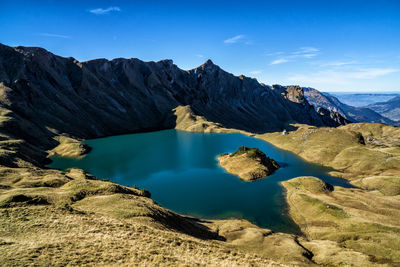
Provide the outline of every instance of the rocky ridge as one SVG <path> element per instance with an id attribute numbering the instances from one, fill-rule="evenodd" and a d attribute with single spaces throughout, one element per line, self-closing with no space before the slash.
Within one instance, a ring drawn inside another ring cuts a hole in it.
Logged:
<path id="1" fill-rule="evenodd" d="M 15 144 L 18 151 L 26 150 L 13 156 L 41 166 L 45 163 L 45 151 L 56 146 L 58 141 L 53 138 L 60 135 L 76 138 L 91 138 L 176 127 L 177 118 L 174 109 L 181 106 L 188 106 L 191 113 L 208 121 L 225 127 L 255 132 L 265 132 L 285 129 L 289 123 L 296 122 L 319 126 L 336 126 L 340 124 L 327 116 L 322 116 L 315 111 L 302 96 L 303 92 L 297 87 L 276 89 L 259 83 L 254 79 L 242 76 L 238 77 L 226 72 L 209 60 L 197 68 L 186 71 L 179 69 L 170 59 L 157 62 L 145 62 L 133 58 L 127 59 L 119 58 L 111 60 L 101 59 L 80 62 L 75 59 L 57 56 L 41 48 L 33 47 L 11 47 L 0 44 L 0 102 L 1 114 L 6 114 L 0 126 L 0 133 L 12 140 L 23 140 L 21 145 Z M 16 159 L 8 160 L 2 159 L 3 163 L 15 164 Z"/>

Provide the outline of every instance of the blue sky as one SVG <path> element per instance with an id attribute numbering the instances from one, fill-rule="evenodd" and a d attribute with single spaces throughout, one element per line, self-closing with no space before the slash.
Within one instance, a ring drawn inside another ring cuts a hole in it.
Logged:
<path id="1" fill-rule="evenodd" d="M 324 0 L 314 1 L 233 1 L 152 1 L 36 1 L 0 0 L 0 42 L 7 45 L 41 46 L 60 56 L 71 56 L 81 61 L 97 58 L 135 57 L 146 61 L 172 58 L 175 64 L 184 69 L 195 68 L 209 58 L 215 63 L 231 73 L 253 77 L 266 84 L 296 84 L 313 87 L 323 91 L 400 91 L 400 1 L 395 0 L 357 1 Z"/>

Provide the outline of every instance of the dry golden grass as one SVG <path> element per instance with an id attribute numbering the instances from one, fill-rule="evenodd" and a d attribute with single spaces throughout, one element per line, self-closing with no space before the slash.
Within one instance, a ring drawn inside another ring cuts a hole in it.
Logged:
<path id="1" fill-rule="evenodd" d="M 176 117 L 176 124 L 175 129 L 182 130 L 190 132 L 204 132 L 227 133 L 240 132 L 244 133 L 244 131 L 233 129 L 224 128 L 221 124 L 213 122 L 207 121 L 204 117 L 200 116 L 194 114 L 190 107 L 191 106 L 179 106 L 173 110 Z"/>
<path id="2" fill-rule="evenodd" d="M 0 167 L 0 262 L 2 266 L 50 265 L 135 266 L 280 266 L 284 265 L 307 266 L 318 264 L 329 266 L 393 266 L 400 262 L 400 226 L 399 169 L 400 145 L 398 128 L 377 124 L 352 124 L 336 128 L 321 128 L 299 125 L 299 129 L 285 136 L 280 133 L 272 133 L 258 136 L 281 148 L 295 152 L 307 160 L 333 167 L 333 172 L 349 179 L 361 189 L 332 188 L 315 178 L 298 178 L 284 182 L 291 215 L 304 232 L 306 237 L 271 232 L 267 229 L 262 229 L 243 220 L 204 221 L 179 215 L 159 206 L 139 190 L 96 179 L 82 170 L 72 169 L 65 173 L 55 170 L 40 169 L 18 159 L 19 168 Z M 177 129 L 204 132 L 240 132 L 248 135 L 252 134 L 232 129 L 227 129 L 193 114 L 187 107 L 179 107 L 174 111 L 177 118 Z M 80 156 L 82 152 L 81 142 L 65 137 L 57 137 L 60 144 L 53 153 L 69 156 Z M 0 150 L 0 159 L 8 159 L 14 151 L 9 136 L 4 136 L 5 145 Z"/>
<path id="3" fill-rule="evenodd" d="M 331 255 L 338 252 L 341 258 L 343 253 L 349 256 L 340 259 L 340 262 L 355 266 L 371 266 L 379 263 L 391 265 L 400 262 L 400 197 L 385 196 L 380 193 L 369 192 L 359 189 L 353 189 L 338 187 L 329 189 L 321 180 L 313 177 L 299 177 L 282 183 L 287 191 L 286 198 L 290 208 L 290 214 L 294 220 L 311 241 L 302 244 L 316 255 L 313 259 L 322 264 L 327 263 L 328 258 L 320 254 Z M 337 264 L 339 259 L 335 259 L 331 264 Z"/>
<path id="4" fill-rule="evenodd" d="M 49 152 L 48 150 L 49 157 L 57 155 L 63 157 L 81 157 L 83 156 L 90 151 L 90 148 L 85 144 L 78 140 L 65 136 L 56 136 L 54 139 L 60 144 L 51 150 Z"/>
<path id="5" fill-rule="evenodd" d="M 307 160 L 332 168 L 332 174 L 348 179 L 360 189 L 350 189 L 338 187 L 331 188 L 317 178 L 305 177 L 296 178 L 282 183 L 287 191 L 287 199 L 290 209 L 290 215 L 301 228 L 310 242 L 301 243 L 314 254 L 313 260 L 319 264 L 355 266 L 392 266 L 400 264 L 400 134 L 399 128 L 382 124 L 358 123 L 334 128 L 325 127 L 321 128 L 303 125 L 295 125 L 299 128 L 285 136 L 280 133 L 270 133 L 256 136 L 270 142 L 280 148 L 292 151 Z"/>
<path id="6" fill-rule="evenodd" d="M 245 181 L 252 181 L 264 178 L 273 173 L 279 166 L 275 161 L 268 158 L 266 156 L 263 152 L 255 148 L 249 148 L 242 146 L 235 152 L 231 153 L 225 153 L 218 156 L 218 161 L 221 167 L 225 169 L 229 173 L 236 175 L 241 179 Z"/>
<path id="7" fill-rule="evenodd" d="M 270 133 L 256 136 L 265 140 L 280 148 L 294 152 L 303 158 L 309 161 L 333 168 L 334 170 L 333 174 L 338 175 L 351 180 L 368 176 L 400 176 L 400 128 L 376 123 L 358 123 L 334 128 L 324 127 L 320 128 L 304 125 L 297 125 L 298 129 L 286 135 L 278 133 Z"/>
<path id="8" fill-rule="evenodd" d="M 206 241 L 168 230 L 162 230 L 152 227 L 150 223 L 117 219 L 96 214 L 59 210 L 44 206 L 34 206 L 0 210 L 0 237 L 0 255 L 2 266 L 24 266 L 28 265 L 43 266 L 85 265 L 100 266 L 120 266 L 124 265 L 155 266 L 159 265 L 166 266 L 249 266 L 253 265 L 268 266 L 279 266 L 272 261 L 234 248 L 228 248 L 217 241 Z"/>
<path id="9" fill-rule="evenodd" d="M 203 221 L 182 216 L 161 207 L 143 195 L 141 190 L 118 185 L 112 182 L 97 180 L 92 176 L 78 169 L 72 169 L 65 173 L 55 170 L 48 170 L 32 168 L 0 168 L 0 262 L 2 266 L 25 266 L 29 265 L 42 266 L 82 265 L 109 266 L 133 265 L 138 266 L 281 266 L 294 264 L 307 266 L 313 262 L 303 255 L 308 252 L 298 244 L 294 235 L 276 234 L 268 230 L 259 228 L 245 221 Z M 49 180 L 58 182 L 44 182 Z"/>

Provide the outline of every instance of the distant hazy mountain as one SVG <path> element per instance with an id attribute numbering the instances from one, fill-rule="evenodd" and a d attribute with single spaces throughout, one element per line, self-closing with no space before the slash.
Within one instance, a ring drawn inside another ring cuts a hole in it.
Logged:
<path id="1" fill-rule="evenodd" d="M 395 93 L 333 93 L 329 92 L 331 93 L 325 93 L 323 94 L 328 94 L 337 98 L 341 102 L 348 105 L 356 107 L 364 107 L 371 104 L 378 102 L 384 102 L 398 95 Z"/>
<path id="2" fill-rule="evenodd" d="M 397 95 L 397 96 L 385 102 L 380 102 L 369 105 L 367 107 L 375 111 L 384 116 L 396 121 L 400 121 L 400 95 Z"/>
<path id="3" fill-rule="evenodd" d="M 313 105 L 316 109 L 320 107 L 330 110 L 336 111 L 347 119 L 353 122 L 372 122 L 383 123 L 391 125 L 399 125 L 399 123 L 392 120 L 381 115 L 373 110 L 369 108 L 363 107 L 356 107 L 342 103 L 338 98 L 329 94 L 324 94 L 315 89 L 311 88 L 303 88 L 305 96 L 309 103 Z"/>

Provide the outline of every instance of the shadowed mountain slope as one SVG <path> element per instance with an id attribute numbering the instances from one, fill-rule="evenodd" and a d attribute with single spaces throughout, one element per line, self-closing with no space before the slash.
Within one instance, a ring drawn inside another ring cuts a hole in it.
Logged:
<path id="1" fill-rule="evenodd" d="M 55 145 L 52 137 L 63 133 L 77 138 L 90 138 L 142 131 L 170 128 L 175 127 L 176 118 L 173 109 L 179 106 L 189 106 L 194 114 L 229 128 L 235 128 L 255 132 L 263 132 L 281 130 L 294 122 L 320 126 L 326 125 L 336 126 L 339 124 L 327 116 L 320 116 L 302 96 L 303 92 L 300 87 L 292 87 L 281 89 L 274 89 L 259 83 L 254 79 L 242 76 L 237 77 L 224 71 L 209 60 L 199 67 L 188 71 L 180 70 L 170 59 L 157 62 L 144 62 L 138 59 L 125 59 L 119 58 L 111 60 L 99 59 L 81 62 L 74 59 L 57 56 L 41 48 L 31 47 L 10 47 L 0 44 L 0 106 L 3 114 L 8 114 L 0 127 L 0 132 L 15 139 L 25 140 L 25 149 L 31 145 L 33 150 L 38 147 L 42 151 Z M 292 98 L 297 94 L 299 99 Z"/>

